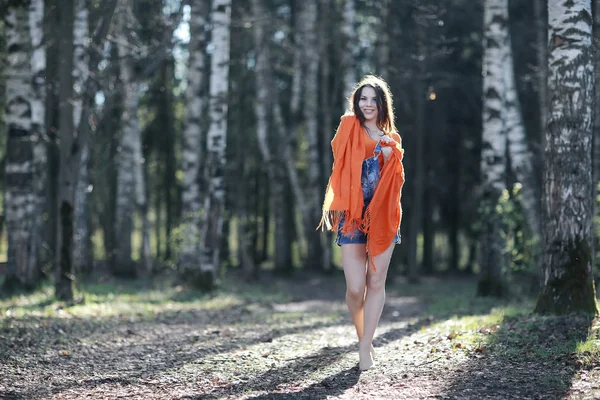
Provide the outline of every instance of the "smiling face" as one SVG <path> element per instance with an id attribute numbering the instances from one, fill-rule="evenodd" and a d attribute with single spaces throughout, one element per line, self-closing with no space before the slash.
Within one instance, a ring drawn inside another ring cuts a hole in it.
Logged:
<path id="1" fill-rule="evenodd" d="M 379 112 L 380 105 L 378 101 L 377 94 L 374 88 L 370 86 L 366 86 L 361 89 L 358 103 L 358 107 L 364 116 L 365 122 L 369 122 L 376 123 Z"/>

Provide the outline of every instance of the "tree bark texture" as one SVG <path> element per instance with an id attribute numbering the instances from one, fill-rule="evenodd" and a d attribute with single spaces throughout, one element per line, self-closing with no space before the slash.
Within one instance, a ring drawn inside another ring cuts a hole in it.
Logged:
<path id="1" fill-rule="evenodd" d="M 195 281 L 195 285 L 208 289 L 215 286 L 221 260 L 220 252 L 221 247 L 225 193 L 224 173 L 226 161 L 227 126 L 228 104 L 229 63 L 231 12 L 231 0 L 214 0 L 212 6 L 211 13 L 212 35 L 212 41 L 214 45 L 214 51 L 211 58 L 211 70 L 209 96 L 209 108 L 210 124 L 207 139 L 207 148 L 205 168 L 206 181 L 208 186 L 204 204 L 204 214 L 201 239 L 202 255 L 198 277 Z"/>
<path id="2" fill-rule="evenodd" d="M 201 222 L 201 169 L 202 141 L 201 114 L 204 107 L 201 94 L 205 69 L 205 62 L 204 49 L 206 40 L 204 27 L 207 21 L 208 5 L 207 0 L 194 0 L 191 5 L 189 54 L 190 54 L 187 78 L 187 89 L 185 95 L 186 102 L 184 118 L 184 127 L 182 137 L 182 161 L 183 179 L 182 210 L 183 240 L 179 255 L 179 265 L 180 271 L 184 276 L 190 271 L 196 269 L 201 256 L 200 236 Z"/>
<path id="3" fill-rule="evenodd" d="M 592 267 L 593 263 L 592 244 L 593 189 L 592 180 L 592 137 L 594 85 L 594 64 L 592 42 L 592 13 L 590 0 L 564 1 L 550 0 L 548 4 L 549 32 L 549 78 L 550 110 L 546 134 L 543 217 L 543 284 L 536 308 L 536 312 L 559 314 L 574 312 L 597 313 Z"/>
<path id="4" fill-rule="evenodd" d="M 484 12 L 484 26 L 485 30 L 484 41 L 483 72 L 483 130 L 481 163 L 482 195 L 480 206 L 481 231 L 480 236 L 480 265 L 481 273 L 478 290 L 478 294 L 499 296 L 504 294 L 507 287 L 503 273 L 503 269 L 506 263 L 504 254 L 505 242 L 501 235 L 501 218 L 497 211 L 496 207 L 501 196 L 506 189 L 506 160 L 507 140 L 504 116 L 505 98 L 505 73 L 507 52 L 508 26 L 508 0 L 486 0 Z"/>

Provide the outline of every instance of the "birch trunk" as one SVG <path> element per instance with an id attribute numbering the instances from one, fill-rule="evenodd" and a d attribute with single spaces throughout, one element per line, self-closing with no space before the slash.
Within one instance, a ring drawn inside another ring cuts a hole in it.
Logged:
<path id="1" fill-rule="evenodd" d="M 591 184 L 592 162 L 592 137 L 594 82 L 594 66 L 592 40 L 592 13 L 590 0 L 565 1 L 559 0 L 550 0 L 548 4 L 549 32 L 549 79 L 550 109 L 548 125 L 546 133 L 543 220 L 543 284 L 535 312 L 559 314 L 575 312 L 597 313 L 594 282 L 592 271 L 593 260 L 592 247 L 593 188 Z"/>
<path id="2" fill-rule="evenodd" d="M 317 270 L 330 270 L 329 260 L 323 253 L 326 237 L 314 231 L 320 220 L 321 203 L 323 196 L 320 175 L 320 158 L 318 134 L 319 129 L 318 122 L 319 89 L 318 85 L 319 73 L 319 56 L 317 36 L 317 27 L 318 12 L 316 0 L 309 0 L 304 3 L 306 17 L 305 24 L 304 48 L 305 53 L 303 57 L 307 64 L 306 75 L 304 80 L 305 86 L 305 100 L 303 109 L 308 145 L 308 178 L 307 187 L 308 213 L 303 213 L 303 222 L 305 226 L 305 232 L 311 232 L 308 237 L 307 258 L 307 265 L 311 268 Z"/>
<path id="3" fill-rule="evenodd" d="M 548 104 L 548 64 L 547 59 L 548 55 L 547 50 L 547 19 L 545 11 L 547 0 L 534 0 L 534 13 L 537 26 L 536 29 L 536 41 L 538 72 L 537 76 L 538 84 L 539 114 L 540 144 L 540 150 L 537 151 L 540 155 L 544 148 L 545 132 L 547 126 Z"/>
<path id="4" fill-rule="evenodd" d="M 29 30 L 31 46 L 31 57 L 30 64 L 32 80 L 31 119 L 32 137 L 34 141 L 34 191 L 36 198 L 36 211 L 34 217 L 34 229 L 31 237 L 32 241 L 33 257 L 30 261 L 28 269 L 32 278 L 37 281 L 40 275 L 40 256 L 42 247 L 44 221 L 43 217 L 48 198 L 47 194 L 48 174 L 48 149 L 46 137 L 46 119 L 45 115 L 46 109 L 45 105 L 46 95 L 46 52 L 44 40 L 44 0 L 30 0 L 29 7 Z"/>
<path id="5" fill-rule="evenodd" d="M 508 30 L 508 0 L 486 0 L 484 11 L 484 29 L 485 27 L 483 66 L 483 130 L 481 163 L 482 197 L 481 202 L 480 265 L 481 273 L 477 294 L 503 296 L 507 288 L 502 270 L 505 264 L 504 248 L 505 244 L 501 234 L 501 218 L 495 208 L 500 197 L 506 189 L 506 163 L 507 135 L 504 120 L 505 77 L 504 72 L 506 65 Z"/>
<path id="6" fill-rule="evenodd" d="M 595 48 L 594 46 L 595 90 L 595 111 L 600 105 L 600 19 L 600 0 L 595 0 L 593 12 L 594 18 L 594 24 L 593 29 Z M 592 179 L 594 194 L 594 199 L 598 199 L 600 193 L 600 116 L 597 112 L 594 115 L 594 125 L 592 139 L 593 146 L 592 155 L 593 164 L 592 167 Z M 598 201 L 593 202 L 594 210 L 594 217 L 597 217 L 599 212 Z M 600 237 L 594 241 L 594 255 L 598 249 Z"/>
<path id="7" fill-rule="evenodd" d="M 269 187 L 270 191 L 269 195 L 274 215 L 275 225 L 275 268 L 284 273 L 290 273 L 293 269 L 291 242 L 287 233 L 289 229 L 286 218 L 290 206 L 286 201 L 286 175 L 282 171 L 279 151 L 272 152 L 268 137 L 269 128 L 268 113 L 272 98 L 270 92 L 272 72 L 270 66 L 270 59 L 269 44 L 267 40 L 265 18 L 266 12 L 261 0 L 252 0 L 252 11 L 254 18 L 254 38 L 257 51 L 256 60 L 256 89 L 257 97 L 255 103 L 255 111 L 257 122 L 257 135 L 259 147 L 263 161 L 267 164 L 267 172 L 270 182 Z M 280 141 L 275 142 L 280 145 Z"/>
<path id="8" fill-rule="evenodd" d="M 194 0 L 191 5 L 189 55 L 189 63 L 187 77 L 187 87 L 185 95 L 186 102 L 182 140 L 182 163 L 183 176 L 182 209 L 184 235 L 179 257 L 179 268 L 184 276 L 195 269 L 201 257 L 200 238 L 201 182 L 201 162 L 202 144 L 201 114 L 204 106 L 201 94 L 205 69 L 204 49 L 206 40 L 204 27 L 207 19 L 208 5 L 206 0 Z"/>
<path id="9" fill-rule="evenodd" d="M 344 39 L 344 50 L 342 56 L 343 76 L 344 74 L 343 85 L 343 92 L 345 97 L 348 99 L 356 83 L 356 73 L 354 51 L 356 47 L 356 31 L 355 27 L 356 9 L 355 0 L 345 0 L 344 2 L 342 31 Z"/>
<path id="10" fill-rule="evenodd" d="M 123 276 L 135 276 L 135 270 L 132 260 L 132 250 L 131 237 L 133 230 L 133 216 L 135 211 L 136 197 L 136 150 L 139 139 L 139 130 L 137 124 L 138 89 L 133 70 L 133 57 L 130 40 L 129 8 L 124 1 L 119 7 L 117 18 L 117 43 L 119 58 L 121 83 L 123 88 L 123 98 L 124 108 L 122 116 L 122 129 L 117 160 L 117 191 L 116 214 L 116 256 L 114 268 L 114 273 Z"/>
<path id="11" fill-rule="evenodd" d="M 7 57 L 6 66 L 6 121 L 8 129 L 5 168 L 5 207 L 8 248 L 6 288 L 10 290 L 18 287 L 33 288 L 38 279 L 38 245 L 35 232 L 39 231 L 37 215 L 39 203 L 36 182 L 37 165 L 35 161 L 37 142 L 40 138 L 35 136 L 40 127 L 33 124 L 39 122 L 39 109 L 32 85 L 32 69 L 30 64 L 32 44 L 28 29 L 29 14 L 26 4 L 14 2 L 8 5 L 4 18 L 6 38 Z"/>
<path id="12" fill-rule="evenodd" d="M 226 166 L 226 153 L 228 102 L 229 63 L 231 12 L 231 0 L 214 0 L 212 6 L 211 14 L 212 22 L 212 39 L 214 50 L 211 59 L 211 67 L 209 107 L 210 124 L 207 139 L 207 147 L 205 175 L 208 186 L 205 200 L 201 242 L 202 250 L 199 275 L 196 279 L 195 284 L 206 289 L 214 287 L 221 260 L 220 254 L 222 237 L 223 216 L 225 197 L 224 171 Z"/>
<path id="13" fill-rule="evenodd" d="M 89 144 L 84 142 L 81 151 L 81 164 L 75 192 L 75 235 L 73 245 L 73 266 L 76 271 L 91 271 L 92 255 L 90 244 L 90 234 L 88 224 L 88 189 L 89 185 L 88 166 L 90 157 Z M 76 0 L 74 31 L 74 58 L 73 81 L 74 88 L 73 109 L 73 123 L 76 131 L 80 132 L 81 119 L 85 84 L 89 76 L 89 61 L 88 50 L 89 24 L 88 19 L 89 13 L 86 0 Z"/>
<path id="14" fill-rule="evenodd" d="M 505 90 L 505 126 L 508 143 L 508 152 L 511 159 L 511 164 L 517 179 L 522 185 L 521 201 L 527 222 L 531 231 L 537 238 L 541 238 L 541 208 L 540 197 L 534 166 L 534 154 L 530 151 L 525 131 L 516 85 L 510 35 L 507 28 L 506 63 L 504 68 Z"/>

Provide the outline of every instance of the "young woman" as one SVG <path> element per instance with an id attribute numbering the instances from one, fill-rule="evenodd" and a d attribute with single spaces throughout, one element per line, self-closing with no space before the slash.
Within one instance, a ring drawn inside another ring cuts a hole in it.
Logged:
<path id="1" fill-rule="evenodd" d="M 359 369 L 365 371 L 373 365 L 375 352 L 372 343 L 385 301 L 385 283 L 389 264 L 395 244 L 400 242 L 399 230 L 402 212 L 400 202 L 401 192 L 404 181 L 404 173 L 402 164 L 403 152 L 400 138 L 395 127 L 391 93 L 386 82 L 380 78 L 368 75 L 359 82 L 349 99 L 349 109 L 343 117 L 332 142 L 334 162 L 324 201 L 322 225 L 337 232 L 336 242 L 341 248 L 343 268 L 346 282 L 346 301 L 359 341 Z"/>

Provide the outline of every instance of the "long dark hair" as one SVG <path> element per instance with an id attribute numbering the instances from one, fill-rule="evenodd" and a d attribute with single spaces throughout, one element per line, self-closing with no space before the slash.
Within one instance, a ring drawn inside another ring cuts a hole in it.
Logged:
<path id="1" fill-rule="evenodd" d="M 369 87 L 373 88 L 376 94 L 376 103 L 378 111 L 377 122 L 377 127 L 386 134 L 397 133 L 393 108 L 392 94 L 387 83 L 382 78 L 372 75 L 367 75 L 356 85 L 349 99 L 349 111 L 355 114 L 363 126 L 365 122 L 365 117 L 359 107 L 359 103 L 362 91 L 365 87 Z"/>

